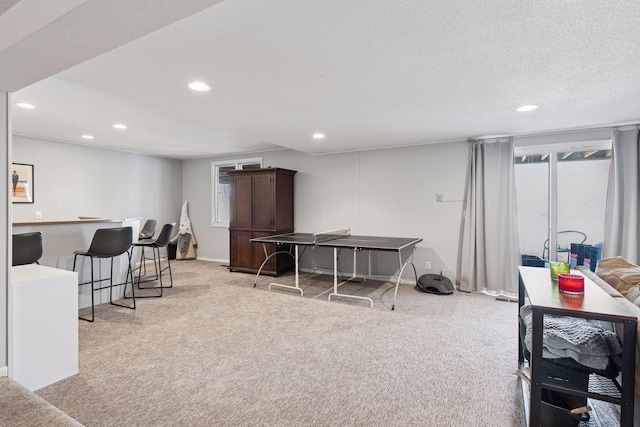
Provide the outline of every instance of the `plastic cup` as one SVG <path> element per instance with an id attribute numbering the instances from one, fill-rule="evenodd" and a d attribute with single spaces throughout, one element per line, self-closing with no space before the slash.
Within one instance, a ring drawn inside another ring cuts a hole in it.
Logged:
<path id="1" fill-rule="evenodd" d="M 569 274 L 570 272 L 570 264 L 565 262 L 551 262 L 549 263 L 551 278 L 554 282 L 558 280 L 558 275 L 561 274 Z"/>

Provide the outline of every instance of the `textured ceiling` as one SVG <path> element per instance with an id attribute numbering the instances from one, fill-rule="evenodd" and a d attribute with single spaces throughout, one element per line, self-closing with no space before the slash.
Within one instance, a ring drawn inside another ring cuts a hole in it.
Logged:
<path id="1" fill-rule="evenodd" d="M 18 0 L 0 0 L 0 15 L 6 12 L 6 11 L 14 6 L 20 1 Z"/>
<path id="2" fill-rule="evenodd" d="M 537 2 L 424 0 L 309 1 L 295 0 L 229 0 L 207 7 L 206 2 L 119 1 L 130 12 L 118 21 L 115 7 L 102 12 L 98 5 L 114 3 L 89 0 L 74 10 L 82 20 L 66 17 L 65 29 L 85 30 L 84 37 L 72 46 L 91 51 L 86 59 L 64 53 L 65 45 L 53 42 L 65 34 L 59 26 L 25 47 L 44 49 L 78 65 L 65 69 L 65 63 L 52 67 L 51 77 L 16 91 L 12 99 L 36 104 L 37 110 L 14 109 L 14 133 L 79 143 L 84 132 L 96 136 L 90 144 L 177 158 L 186 158 L 275 149 L 285 147 L 313 154 L 461 140 L 486 135 L 529 133 L 606 125 L 640 120 L 640 1 L 605 2 L 592 0 L 542 0 Z M 2 64 L 13 48 L 14 74 L 23 66 L 16 46 L 0 54 L 0 82 L 8 75 Z M 191 80 L 205 80 L 213 89 L 208 93 L 194 93 L 185 88 Z M 530 103 L 541 107 L 531 113 L 516 113 L 516 107 Z M 90 35 L 93 25 L 108 35 L 106 42 Z M 127 124 L 125 132 L 110 128 L 115 121 Z M 98 11 L 118 23 L 108 28 Z M 319 142 L 310 137 L 316 131 L 328 135 Z M 52 40 L 48 48 L 43 36 Z M 146 16 L 156 10 L 158 16 Z"/>

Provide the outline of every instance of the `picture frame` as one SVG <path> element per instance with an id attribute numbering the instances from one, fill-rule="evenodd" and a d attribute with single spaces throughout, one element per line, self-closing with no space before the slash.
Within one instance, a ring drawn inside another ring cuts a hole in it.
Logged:
<path id="1" fill-rule="evenodd" d="M 30 164 L 12 163 L 11 173 L 12 175 L 10 185 L 10 191 L 12 195 L 12 203 L 34 203 L 34 165 Z"/>

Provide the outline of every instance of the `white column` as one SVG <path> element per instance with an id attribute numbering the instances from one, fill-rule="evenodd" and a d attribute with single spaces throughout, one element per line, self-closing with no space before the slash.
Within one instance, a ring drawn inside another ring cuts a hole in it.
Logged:
<path id="1" fill-rule="evenodd" d="M 1 173 L 0 186 L 5 190 L 0 192 L 0 205 L 5 207 L 0 214 L 0 242 L 2 242 L 4 256 L 0 256 L 0 376 L 7 376 L 8 344 L 8 326 L 7 321 L 8 299 L 8 290 L 10 281 L 10 268 L 12 255 L 11 232 L 11 199 L 9 191 L 9 164 L 11 160 L 11 95 L 7 92 L 0 91 L 0 166 Z"/>

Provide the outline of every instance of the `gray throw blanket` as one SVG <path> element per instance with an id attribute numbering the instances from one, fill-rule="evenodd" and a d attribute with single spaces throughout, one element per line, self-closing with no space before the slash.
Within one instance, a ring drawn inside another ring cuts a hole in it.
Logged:
<path id="1" fill-rule="evenodd" d="M 620 355 L 622 349 L 620 340 L 614 332 L 603 329 L 599 321 L 565 316 L 558 316 L 545 314 L 543 328 L 543 358 L 549 359 L 570 358 L 584 366 L 598 370 L 605 370 L 610 362 L 610 356 L 613 360 Z M 532 333 L 532 306 L 524 305 L 519 312 L 526 328 L 524 342 L 527 349 L 531 353 Z"/>

